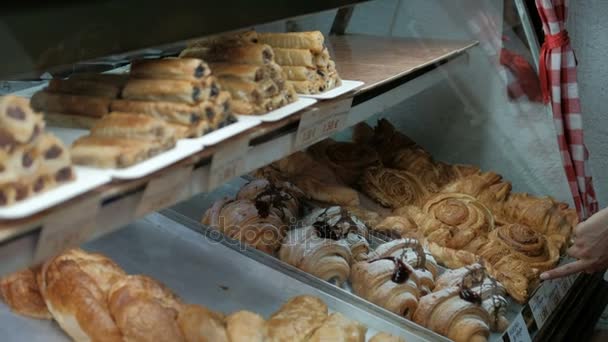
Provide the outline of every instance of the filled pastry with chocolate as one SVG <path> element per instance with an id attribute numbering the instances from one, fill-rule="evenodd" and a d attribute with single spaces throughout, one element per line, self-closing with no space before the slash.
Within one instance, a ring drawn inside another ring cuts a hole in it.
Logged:
<path id="1" fill-rule="evenodd" d="M 134 78 L 168 80 L 181 80 L 197 82 L 202 81 L 211 75 L 211 69 L 203 60 L 196 58 L 166 58 L 162 59 L 144 59 L 133 61 L 130 70 L 130 76 Z"/>

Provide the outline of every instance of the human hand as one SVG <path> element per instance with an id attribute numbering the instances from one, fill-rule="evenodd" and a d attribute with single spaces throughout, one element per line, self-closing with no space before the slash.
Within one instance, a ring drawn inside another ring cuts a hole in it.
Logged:
<path id="1" fill-rule="evenodd" d="M 578 260 L 559 267 L 541 274 L 541 279 L 545 280 L 557 278 L 580 272 L 592 273 L 604 270 L 608 268 L 608 208 L 605 208 L 585 221 L 580 223 L 574 230 L 574 244 L 568 249 L 568 254 Z"/>

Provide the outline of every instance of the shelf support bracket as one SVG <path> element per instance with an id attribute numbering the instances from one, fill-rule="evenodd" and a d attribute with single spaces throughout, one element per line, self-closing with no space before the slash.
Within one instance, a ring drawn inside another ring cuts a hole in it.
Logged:
<path id="1" fill-rule="evenodd" d="M 334 19 L 330 33 L 332 35 L 344 35 L 349 24 L 354 10 L 354 5 L 352 6 L 345 7 L 338 9 L 338 10 Z"/>

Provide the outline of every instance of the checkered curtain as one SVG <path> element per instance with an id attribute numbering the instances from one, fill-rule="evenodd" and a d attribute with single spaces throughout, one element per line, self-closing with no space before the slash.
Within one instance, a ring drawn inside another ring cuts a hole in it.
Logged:
<path id="1" fill-rule="evenodd" d="M 543 100 L 547 103 L 551 101 L 553 113 L 553 118 L 556 129 L 559 146 L 564 166 L 579 217 L 583 220 L 599 210 L 588 165 L 589 154 L 585 146 L 579 93 L 578 88 L 575 57 L 565 26 L 567 11 L 565 0 L 536 0 L 536 6 L 542 21 L 545 35 L 545 41 L 541 50 L 539 70 Z"/>

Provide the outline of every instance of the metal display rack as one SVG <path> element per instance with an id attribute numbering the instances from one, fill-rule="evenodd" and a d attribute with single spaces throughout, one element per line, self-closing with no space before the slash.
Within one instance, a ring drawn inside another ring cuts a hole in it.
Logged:
<path id="1" fill-rule="evenodd" d="M 228 244 L 224 238 L 217 244 L 210 243 L 209 231 L 178 208 L 154 213 L 188 200 L 180 208 L 196 203 L 200 206 L 200 194 L 230 187 L 230 181 L 363 121 L 449 78 L 452 74 L 470 67 L 469 53 L 479 42 L 397 38 L 343 34 L 353 13 L 352 6 L 363 1 L 312 1 L 298 2 L 228 0 L 217 4 L 210 13 L 205 2 L 179 1 L 169 4 L 155 0 L 126 2 L 109 0 L 80 2 L 56 1 L 51 5 L 5 5 L 0 14 L 0 34 L 9 33 L 21 43 L 21 47 L 0 55 L 0 78 L 38 75 L 41 71 L 60 70 L 76 62 L 117 54 L 125 59 L 142 49 L 152 47 L 173 48 L 190 39 L 340 7 L 332 28 L 333 34 L 327 40 L 342 78 L 363 81 L 366 85 L 353 92 L 315 105 L 276 122 L 265 123 L 196 153 L 176 163 L 143 178 L 127 181 L 116 180 L 30 217 L 16 220 L 0 220 L 0 276 L 38 262 L 66 248 L 87 243 L 85 248 L 103 252 L 130 266 L 133 272 L 155 272 L 129 260 L 137 251 L 115 247 L 137 240 L 138 247 L 167 248 L 190 241 L 188 257 L 201 257 L 206 253 L 219 253 L 234 272 L 229 278 L 238 283 L 238 278 L 251 276 L 251 271 L 241 276 L 237 262 L 241 262 L 288 285 L 296 293 L 314 293 L 327 301 L 332 309 L 346 312 L 373 328 L 405 335 L 411 340 L 436 341 L 444 338 L 320 280 L 297 271 L 251 248 Z M 571 318 L 574 313 L 581 320 L 590 320 L 608 299 L 608 290 L 599 277 L 586 275 L 541 284 L 526 305 L 517 307 L 509 329 L 502 335 L 492 336 L 492 340 L 501 341 L 562 340 L 583 323 Z M 221 304 L 209 302 L 218 290 L 204 287 L 197 296 L 192 289 L 183 289 L 193 301 L 212 306 Z M 23 323 L 7 315 L 6 307 L 0 307 L 0 331 Z M 242 306 L 263 307 L 265 314 L 278 305 L 247 302 Z M 223 305 L 238 306 L 242 293 L 237 295 Z M 203 272 L 213 264 L 191 261 Z M 146 27 L 146 35 L 122 34 Z M 181 262 L 179 255 L 158 262 Z M 44 335 L 51 327 L 41 328 L 31 333 Z M 524 23 L 527 35 L 532 33 L 528 23 Z M 266 278 L 258 276 L 261 289 Z M 193 270 L 178 272 L 183 277 Z M 330 121 L 332 129 L 322 130 Z M 322 119 L 310 123 L 312 116 Z M 157 259 L 163 255 L 149 252 Z M 282 294 L 273 301 L 286 299 Z M 157 274 L 160 280 L 168 275 Z"/>

